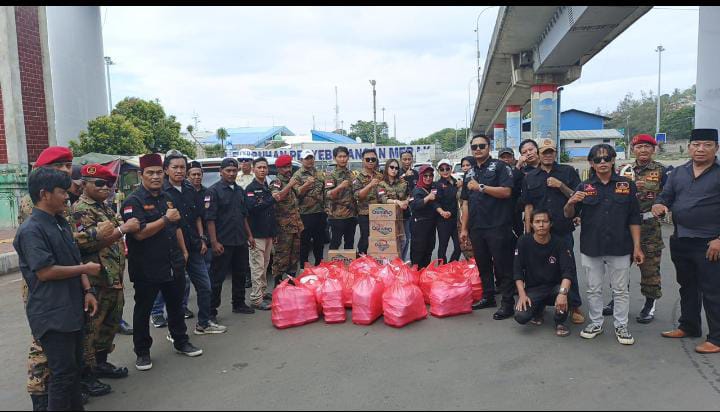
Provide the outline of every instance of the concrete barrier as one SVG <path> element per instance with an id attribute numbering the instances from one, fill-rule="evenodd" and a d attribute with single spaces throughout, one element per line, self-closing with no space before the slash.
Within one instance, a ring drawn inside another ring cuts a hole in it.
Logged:
<path id="1" fill-rule="evenodd" d="M 17 253 L 13 251 L 11 252 L 0 254 L 0 275 L 2 275 L 17 271 L 19 268 L 19 259 Z"/>

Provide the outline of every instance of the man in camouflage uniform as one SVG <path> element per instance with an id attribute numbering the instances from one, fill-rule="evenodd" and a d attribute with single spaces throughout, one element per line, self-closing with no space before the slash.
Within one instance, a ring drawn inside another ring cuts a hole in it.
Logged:
<path id="1" fill-rule="evenodd" d="M 357 203 L 358 217 L 358 224 L 360 228 L 360 238 L 358 242 L 358 254 L 367 254 L 369 243 L 369 204 L 374 203 L 378 203 L 377 187 L 383 179 L 383 175 L 378 170 L 378 157 L 375 149 L 365 149 L 362 154 L 363 166 L 362 170 L 353 181 L 352 185 L 355 199 Z"/>
<path id="2" fill-rule="evenodd" d="M 81 384 L 92 394 L 91 386 L 96 384 L 97 377 L 120 378 L 127 376 L 128 372 L 126 367 L 118 368 L 107 361 L 108 354 L 114 349 L 113 339 L 119 329 L 124 304 L 123 287 L 123 276 L 125 265 L 124 246 L 122 240 L 124 234 L 137 232 L 140 228 L 139 221 L 131 219 L 123 223 L 112 208 L 105 204 L 116 177 L 108 168 L 98 164 L 83 165 L 81 172 L 84 188 L 83 193 L 74 205 L 72 214 L 76 232 L 76 240 L 84 263 L 93 262 L 101 264 L 101 272 L 96 276 L 88 276 L 90 283 L 96 290 L 99 307 L 95 317 L 86 319 L 86 332 L 84 340 L 84 356 L 85 362 Z M 98 238 L 98 225 L 108 225 L 108 221 L 114 228 L 110 235 Z M 98 393 L 106 393 L 111 390 L 107 384 L 107 389 Z"/>
<path id="3" fill-rule="evenodd" d="M 313 151 L 305 150 L 301 153 L 302 167 L 292 176 L 301 184 L 294 189 L 296 194 L 300 214 L 304 228 L 301 235 L 300 261 L 301 267 L 308 261 L 311 248 L 315 257 L 315 265 L 319 265 L 323 257 L 325 238 L 326 216 L 324 212 L 324 201 L 323 197 L 324 173 L 316 169 Z"/>
<path id="4" fill-rule="evenodd" d="M 285 274 L 295 276 L 301 249 L 301 236 L 304 226 L 299 209 L 295 191 L 300 183 L 296 176 L 290 177 L 292 170 L 291 155 L 281 155 L 276 161 L 277 177 L 269 187 L 276 202 L 276 220 L 278 228 L 278 233 L 275 241 L 272 271 L 274 277 L 275 287 L 280 282 Z"/>
<path id="5" fill-rule="evenodd" d="M 631 147 L 636 158 L 632 165 L 642 217 L 641 234 L 641 245 L 645 258 L 643 264 L 639 265 L 641 273 L 641 293 L 647 300 L 636 319 L 637 323 L 649 324 L 654 318 L 655 301 L 662 297 L 660 267 L 662 250 L 664 246 L 660 222 L 651 215 L 650 211 L 657 195 L 661 193 L 667 178 L 667 170 L 665 166 L 653 160 L 654 151 L 657 143 L 654 137 L 646 134 L 635 135 L 632 140 Z M 612 302 L 606 308 L 612 306 Z"/>
<path id="6" fill-rule="evenodd" d="M 357 223 L 357 210 L 352 188 L 353 174 L 347 167 L 349 159 L 349 150 L 343 146 L 339 146 L 333 149 L 333 154 L 336 164 L 336 169 L 325 178 L 325 204 L 329 222 L 332 232 L 332 237 L 329 249 L 339 249 L 341 241 L 344 237 L 344 249 L 353 249 L 355 233 L 355 227 Z"/>

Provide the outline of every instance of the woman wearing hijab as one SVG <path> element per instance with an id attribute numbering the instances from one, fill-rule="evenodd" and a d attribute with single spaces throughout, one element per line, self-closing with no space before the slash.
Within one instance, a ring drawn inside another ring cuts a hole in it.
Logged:
<path id="1" fill-rule="evenodd" d="M 417 264 L 420 268 L 425 267 L 430 263 L 433 250 L 435 246 L 435 239 L 436 221 L 442 209 L 436 203 L 436 190 L 432 189 L 434 170 L 430 165 L 425 165 L 420 168 L 418 182 L 409 199 L 412 214 L 411 227 L 411 246 L 410 255 L 412 264 Z"/>
<path id="2" fill-rule="evenodd" d="M 461 167 L 463 174 L 463 178 L 457 180 L 457 199 L 458 205 L 461 205 L 461 191 L 466 175 L 465 175 L 475 164 L 475 160 L 473 156 L 467 156 L 461 159 Z M 474 258 L 474 254 L 472 245 L 469 238 L 464 242 L 460 241 L 460 246 L 462 253 L 467 261 Z M 457 221 L 457 228 L 458 234 L 461 230 L 461 225 L 462 209 L 460 206 Z"/>

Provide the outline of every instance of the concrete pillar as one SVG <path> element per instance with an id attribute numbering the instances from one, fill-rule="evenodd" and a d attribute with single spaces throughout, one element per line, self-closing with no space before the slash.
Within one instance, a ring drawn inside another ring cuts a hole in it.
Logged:
<path id="1" fill-rule="evenodd" d="M 557 86 L 553 84 L 539 84 L 531 87 L 531 110 L 532 114 L 531 131 L 531 137 L 537 141 L 545 138 L 549 138 L 556 142 L 557 138 L 557 124 L 558 120 L 557 111 Z"/>
<path id="2" fill-rule="evenodd" d="M 506 142 L 505 125 L 501 123 L 494 124 L 493 134 L 494 138 L 492 144 L 491 150 L 498 150 L 502 148 L 506 147 Z"/>
<path id="3" fill-rule="evenodd" d="M 698 48 L 696 94 L 695 117 L 695 128 L 711 128 L 720 129 L 720 77 L 717 73 L 717 69 L 720 65 L 720 54 L 718 54 L 718 44 L 720 44 L 720 27 L 718 23 L 720 19 L 720 7 L 712 6 L 700 6 L 699 13 Z"/>
<path id="4" fill-rule="evenodd" d="M 517 151 L 522 138 L 522 115 L 521 117 L 522 106 L 516 105 L 510 105 L 506 107 L 506 147 L 514 148 L 512 149 Z"/>

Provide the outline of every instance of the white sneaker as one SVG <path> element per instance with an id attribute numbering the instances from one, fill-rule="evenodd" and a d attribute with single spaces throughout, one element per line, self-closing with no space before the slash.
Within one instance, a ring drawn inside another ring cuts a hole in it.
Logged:
<path id="1" fill-rule="evenodd" d="M 615 328 L 615 332 L 618 342 L 624 345 L 630 345 L 634 344 L 634 339 L 630 332 L 628 331 L 627 326 L 623 326 Z"/>
<path id="2" fill-rule="evenodd" d="M 586 326 L 580 333 L 580 337 L 587 339 L 592 339 L 594 338 L 603 332 L 602 326 L 600 325 L 593 324 L 591 323 Z"/>
<path id="3" fill-rule="evenodd" d="M 198 335 L 211 334 L 219 334 L 227 332 L 227 327 L 222 325 L 217 324 L 209 321 L 209 325 L 204 327 L 198 324 L 194 330 L 194 334 Z"/>

